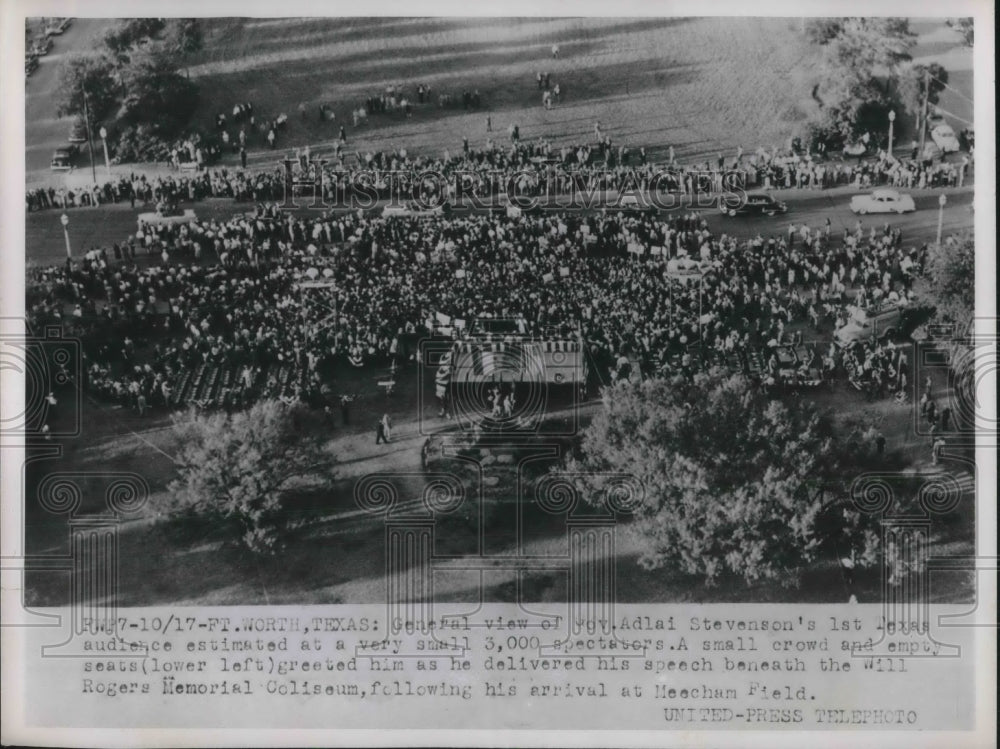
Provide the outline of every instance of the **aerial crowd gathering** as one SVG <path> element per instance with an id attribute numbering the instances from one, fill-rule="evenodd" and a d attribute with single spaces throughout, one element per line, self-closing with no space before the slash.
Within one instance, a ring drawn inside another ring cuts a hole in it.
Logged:
<path id="1" fill-rule="evenodd" d="M 922 267 L 926 248 L 904 247 L 900 231 L 885 226 L 795 227 L 747 240 L 713 234 L 697 212 L 663 214 L 608 212 L 487 213 L 431 217 L 379 216 L 357 212 L 284 213 L 274 202 L 230 218 L 148 226 L 130 237 L 54 266 L 28 268 L 26 302 L 30 325 L 60 324 L 83 341 L 85 385 L 99 397 L 140 411 L 194 405 L 232 409 L 269 396 L 329 405 L 343 389 L 337 380 L 345 368 L 419 366 L 418 339 L 441 334 L 441 319 L 520 318 L 528 334 L 551 337 L 580 332 L 598 382 L 721 366 L 752 375 L 775 387 L 845 378 L 873 397 L 906 394 L 907 361 L 891 342 L 869 341 L 842 348 L 828 342 L 830 329 L 846 321 L 852 305 L 910 304 L 912 284 Z M 167 184 L 231 184 L 220 174 L 200 174 L 157 183 L 149 199 Z"/>

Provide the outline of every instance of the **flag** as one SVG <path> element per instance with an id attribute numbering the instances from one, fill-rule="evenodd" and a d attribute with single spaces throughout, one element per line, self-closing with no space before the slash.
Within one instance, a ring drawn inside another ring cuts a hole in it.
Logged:
<path id="1" fill-rule="evenodd" d="M 545 273 L 542 277 L 543 282 L 547 283 L 553 281 L 554 277 L 552 273 Z"/>
<path id="2" fill-rule="evenodd" d="M 439 312 L 435 313 L 435 317 L 438 324 L 442 326 L 447 326 L 451 324 L 451 318 L 447 315 Z"/>
<path id="3" fill-rule="evenodd" d="M 570 269 L 567 267 L 563 266 L 559 268 L 559 272 L 560 276 L 564 278 L 569 276 L 570 274 Z"/>
<path id="4" fill-rule="evenodd" d="M 453 320 L 453 324 L 456 329 L 463 330 L 466 328 L 466 321 L 463 319 L 456 318 Z"/>

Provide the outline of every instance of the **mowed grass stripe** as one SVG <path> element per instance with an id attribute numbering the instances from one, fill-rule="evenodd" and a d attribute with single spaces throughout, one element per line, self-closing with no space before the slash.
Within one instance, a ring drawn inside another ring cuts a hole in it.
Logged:
<path id="1" fill-rule="evenodd" d="M 746 149 L 781 144 L 814 107 L 809 92 L 820 62 L 794 21 L 783 19 L 571 19 L 220 19 L 208 21 L 206 49 L 189 68 L 203 90 L 196 119 L 202 127 L 212 128 L 215 114 L 240 101 L 252 101 L 261 118 L 289 114 L 290 128 L 278 140 L 281 149 L 332 142 L 346 122 L 350 150 L 404 146 L 413 153 L 440 154 L 444 148 L 457 149 L 463 136 L 478 144 L 485 140 L 485 111 L 467 113 L 460 109 L 439 109 L 435 103 L 417 106 L 409 121 L 401 113 L 371 116 L 367 126 L 351 128 L 350 112 L 390 84 L 400 84 L 414 103 L 417 83 L 430 84 L 434 103 L 438 94 L 479 90 L 493 119 L 493 139 L 503 140 L 507 124 L 519 122 L 523 138 L 547 137 L 557 144 L 592 140 L 595 119 L 619 143 L 655 149 L 673 144 L 679 157 L 697 159 L 742 145 Z M 550 112 L 543 110 L 534 75 L 543 70 L 564 90 L 563 101 Z M 316 113 L 320 102 L 332 105 L 337 120 L 321 123 Z M 297 116 L 299 103 L 306 103 L 308 115 L 303 123 Z M 551 58 L 551 44 L 560 44 L 560 58 Z M 260 149 L 259 135 L 252 135 L 251 150 Z"/>

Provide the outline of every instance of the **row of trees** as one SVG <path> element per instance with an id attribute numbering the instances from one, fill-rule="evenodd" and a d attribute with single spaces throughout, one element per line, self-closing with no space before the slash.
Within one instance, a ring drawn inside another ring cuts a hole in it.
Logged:
<path id="1" fill-rule="evenodd" d="M 117 123 L 120 132 L 139 127 L 146 129 L 152 136 L 166 139 L 174 136 L 186 125 L 197 103 L 197 86 L 181 71 L 189 55 L 201 49 L 203 42 L 201 25 L 197 19 L 172 19 L 141 18 L 120 20 L 104 34 L 101 48 L 97 53 L 70 57 L 62 64 L 59 77 L 59 115 L 82 115 L 89 110 L 92 128 L 99 120 Z"/>
<path id="2" fill-rule="evenodd" d="M 867 132 L 883 143 L 888 126 L 888 112 L 892 111 L 901 116 L 897 128 L 903 124 L 903 114 L 915 117 L 914 132 L 922 126 L 919 120 L 926 91 L 929 105 L 936 104 L 948 81 L 948 73 L 940 64 L 932 63 L 928 66 L 913 63 L 910 52 L 916 42 L 916 35 L 910 30 L 908 19 L 887 17 L 867 17 L 863 18 L 821 18 L 808 21 L 804 30 L 811 41 L 825 49 L 825 74 L 815 94 L 822 103 L 822 114 L 812 125 L 812 140 L 821 141 L 834 148 L 855 141 Z"/>

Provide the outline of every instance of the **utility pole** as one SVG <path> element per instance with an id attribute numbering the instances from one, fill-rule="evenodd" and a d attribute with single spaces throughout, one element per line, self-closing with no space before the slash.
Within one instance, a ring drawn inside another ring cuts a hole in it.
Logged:
<path id="1" fill-rule="evenodd" d="M 924 79 L 924 98 L 922 108 L 922 112 L 919 129 L 920 130 L 919 147 L 919 158 L 923 160 L 927 123 L 928 109 L 930 76 L 929 69 L 926 69 Z"/>
<path id="2" fill-rule="evenodd" d="M 94 160 L 93 145 L 89 112 L 89 106 L 87 96 L 85 90 L 81 86 L 81 91 L 83 95 L 85 120 L 91 168 L 92 168 L 92 178 L 95 185 L 97 184 L 95 161 Z"/>

